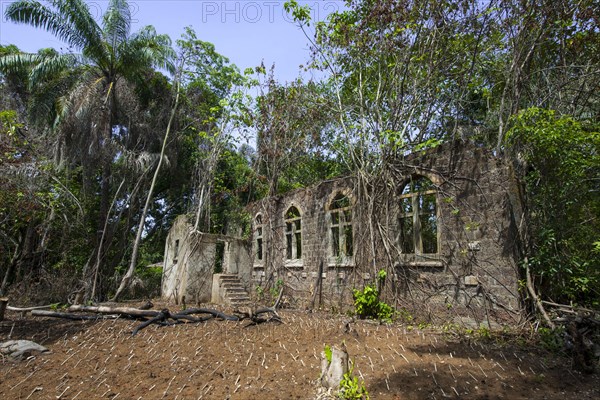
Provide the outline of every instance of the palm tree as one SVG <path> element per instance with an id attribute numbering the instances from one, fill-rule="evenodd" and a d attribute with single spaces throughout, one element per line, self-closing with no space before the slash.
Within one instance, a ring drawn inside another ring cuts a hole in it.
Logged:
<path id="1" fill-rule="evenodd" d="M 111 145 L 114 134 L 124 126 L 119 106 L 120 92 L 123 87 L 136 87 L 144 84 L 144 75 L 154 68 L 159 68 L 173 71 L 173 60 L 175 56 L 168 35 L 159 35 L 152 26 L 146 26 L 136 33 L 131 33 L 131 17 L 129 3 L 125 0 L 110 0 L 100 25 L 93 17 L 86 3 L 81 0 L 51 0 L 43 4 L 34 0 L 20 0 L 9 5 L 4 15 L 7 19 L 14 22 L 27 24 L 50 32 L 58 39 L 66 43 L 72 51 L 67 53 L 13 54 L 0 58 L 0 71 L 11 71 L 30 64 L 29 85 L 31 90 L 41 87 L 51 76 L 54 80 L 58 72 L 75 69 L 76 79 L 70 83 L 67 90 L 52 98 L 52 107 L 45 106 L 45 112 L 56 111 L 52 122 L 54 127 L 60 127 L 62 121 L 72 117 L 91 120 L 90 124 L 81 127 L 79 134 L 94 136 L 88 139 L 100 165 L 98 176 L 94 178 L 100 182 L 100 195 L 94 251 L 89 260 L 98 260 L 94 268 L 98 269 L 102 254 L 111 196 L 111 173 L 115 152 Z M 94 274 L 87 274 L 86 289 L 88 294 L 91 286 L 88 278 Z M 84 270 L 84 276 L 89 266 L 89 261 Z M 73 73 L 68 76 L 73 80 Z"/>

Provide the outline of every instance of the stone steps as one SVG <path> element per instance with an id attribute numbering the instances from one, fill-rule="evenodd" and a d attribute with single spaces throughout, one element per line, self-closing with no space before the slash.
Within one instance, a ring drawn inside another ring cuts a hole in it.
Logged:
<path id="1" fill-rule="evenodd" d="M 249 304 L 251 300 L 250 297 L 237 275 L 229 274 L 223 274 L 219 279 L 219 285 L 222 290 L 221 292 L 224 301 L 230 305 L 236 307 L 247 305 Z"/>

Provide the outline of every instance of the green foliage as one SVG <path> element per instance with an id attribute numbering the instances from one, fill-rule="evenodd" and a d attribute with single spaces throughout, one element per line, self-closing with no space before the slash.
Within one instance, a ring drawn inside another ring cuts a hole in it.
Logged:
<path id="1" fill-rule="evenodd" d="M 0 134 L 5 134 L 9 136 L 15 136 L 17 129 L 22 127 L 24 125 L 17 121 L 17 115 L 16 111 L 12 110 L 2 110 L 0 113 Z"/>
<path id="2" fill-rule="evenodd" d="M 255 288 L 256 293 L 259 300 L 262 300 L 264 296 L 264 288 L 262 286 L 258 285 Z"/>
<path id="3" fill-rule="evenodd" d="M 345 373 L 340 383 L 340 389 L 338 393 L 338 398 L 346 400 L 367 400 L 370 398 L 367 390 L 363 381 L 359 381 L 358 377 L 354 376 L 353 373 L 354 366 L 353 362 L 350 362 L 350 367 L 349 372 Z"/>
<path id="4" fill-rule="evenodd" d="M 591 306 L 600 304 L 600 258 L 596 252 L 600 231 L 600 203 L 598 175 L 600 168 L 600 126 L 578 121 L 568 116 L 558 116 L 555 111 L 532 108 L 524 111 L 514 118 L 508 141 L 512 149 L 526 164 L 524 178 L 528 206 L 527 227 L 532 240 L 529 244 L 529 267 L 542 294 L 558 302 L 571 302 Z"/>
<path id="5" fill-rule="evenodd" d="M 25 215 L 19 223 L 31 227 L 32 242 L 39 243 L 40 248 L 27 244 L 43 261 L 31 265 L 32 269 L 66 269 L 87 272 L 82 278 L 87 288 L 93 288 L 96 274 L 99 293 L 108 292 L 109 279 L 128 253 L 128 243 L 147 184 L 148 171 L 152 166 L 158 145 L 157 133 L 162 132 L 164 107 L 169 104 L 167 79 L 155 79 L 159 74 L 153 68 L 172 70 L 173 50 L 168 36 L 157 34 L 153 27 L 147 26 L 135 33 L 131 32 L 132 15 L 126 0 L 109 0 L 103 18 L 95 18 L 88 4 L 80 0 L 60 0 L 48 2 L 15 1 L 4 9 L 7 20 L 29 25 L 46 31 L 67 44 L 67 52 L 45 49 L 29 54 L 11 49 L 0 51 L 0 71 L 9 82 L 8 89 L 14 91 L 27 109 L 25 125 L 29 128 L 15 136 L 27 138 L 24 148 L 17 153 L 18 158 L 31 157 L 31 189 L 36 183 L 40 215 Z M 147 226 L 148 236 L 152 236 L 158 223 Z M 153 216 L 155 221 L 164 221 L 160 212 Z M 31 254 L 22 254 L 23 260 L 31 259 Z M 21 184 L 13 177 L 11 184 Z M 30 273 L 23 269 L 16 274 Z M 170 208 L 163 203 L 162 210 Z"/>
<path id="6" fill-rule="evenodd" d="M 391 321 L 394 315 L 394 309 L 386 303 L 379 300 L 379 293 L 375 285 L 367 285 L 362 291 L 354 288 L 353 293 L 355 311 L 360 318 L 369 318 L 376 319 L 387 322 Z"/>
<path id="7" fill-rule="evenodd" d="M 332 350 L 330 346 L 329 345 L 325 345 L 324 350 L 325 355 L 329 365 L 332 361 Z"/>
<path id="8" fill-rule="evenodd" d="M 475 330 L 476 335 L 480 338 L 485 339 L 491 339 L 491 332 L 488 326 L 480 325 L 480 327 Z"/>
<path id="9" fill-rule="evenodd" d="M 310 25 L 311 18 L 310 17 L 310 6 L 306 5 L 300 6 L 296 0 L 289 0 L 284 3 L 284 9 L 287 13 L 291 13 L 294 20 L 300 24 Z"/>
<path id="10" fill-rule="evenodd" d="M 408 323 L 410 323 L 414 322 L 415 318 L 405 307 L 399 309 L 396 313 L 396 314 L 401 321 Z"/>
<path id="11" fill-rule="evenodd" d="M 431 327 L 431 323 L 427 322 L 419 322 L 417 326 L 418 329 L 423 330 L 428 328 Z"/>
<path id="12" fill-rule="evenodd" d="M 247 204 L 258 199 L 264 192 L 253 171 L 242 153 L 230 148 L 224 148 L 219 156 L 214 174 L 212 194 L 212 203 L 210 219 L 211 223 L 210 228 L 206 227 L 204 229 L 214 233 L 220 233 L 225 234 L 242 230 L 250 226 L 249 222 L 250 218 L 245 209 Z"/>
<path id="13" fill-rule="evenodd" d="M 69 306 L 68 304 L 58 303 L 54 303 L 50 304 L 50 309 L 53 311 L 65 311 Z"/>
<path id="14" fill-rule="evenodd" d="M 139 284 L 132 288 L 132 292 L 133 298 L 142 298 L 144 297 L 149 298 L 160 297 L 163 268 L 160 266 L 146 266 L 136 268 L 136 277 L 139 278 Z"/>
<path id="15" fill-rule="evenodd" d="M 274 284 L 268 291 L 263 287 L 258 284 L 255 288 L 256 294 L 259 299 L 264 299 L 268 295 L 272 301 L 275 302 L 279 294 L 285 283 L 282 279 L 277 279 Z"/>
<path id="16" fill-rule="evenodd" d="M 268 184 L 268 193 L 272 195 L 307 186 L 342 173 L 344 169 L 331 152 L 332 143 L 336 140 L 334 105 L 333 93 L 328 85 L 322 83 L 295 81 L 285 84 L 277 83 L 272 68 L 259 85 L 260 94 L 254 105 L 254 112 L 248 122 L 257 135 L 256 144 L 257 155 L 256 164 L 257 174 Z"/>
<path id="17" fill-rule="evenodd" d="M 277 295 L 278 297 L 280 291 L 284 284 L 284 282 L 282 279 L 278 279 L 275 283 L 273 287 L 270 289 L 270 293 L 273 298 L 277 298 Z"/>

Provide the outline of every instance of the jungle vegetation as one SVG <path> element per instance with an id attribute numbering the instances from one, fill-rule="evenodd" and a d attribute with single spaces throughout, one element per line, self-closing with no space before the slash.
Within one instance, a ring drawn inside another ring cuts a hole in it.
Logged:
<path id="1" fill-rule="evenodd" d="M 385 176 L 389 164 L 412 151 L 426 149 L 448 141 L 469 140 L 493 150 L 516 170 L 523 189 L 523 227 L 519 239 L 523 270 L 529 272 L 541 296 L 552 301 L 599 308 L 600 304 L 600 16 L 597 0 L 528 1 L 504 0 L 346 0 L 346 7 L 322 22 L 310 21 L 310 9 L 292 0 L 285 5 L 312 45 L 308 67 L 320 70 L 327 77 L 320 81 L 278 82 L 274 70 L 261 65 L 242 71 L 189 27 L 174 41 L 149 26 L 132 33 L 128 3 L 124 0 L 110 0 L 102 19 L 96 21 L 83 0 L 19 0 L 6 7 L 4 18 L 48 31 L 69 45 L 68 53 L 46 48 L 29 55 L 12 44 L 0 48 L 0 295 L 17 294 L 23 302 L 62 301 L 73 291 L 84 291 L 86 302 L 113 298 L 132 258 L 135 239 L 139 235 L 139 251 L 132 264 L 138 276 L 148 273 L 146 266 L 161 261 L 166 233 L 177 214 L 191 213 L 197 229 L 214 233 L 241 232 L 248 219 L 243 208 L 250 202 L 339 175 L 354 174 L 367 187 L 374 177 Z M 135 287 L 136 278 L 126 284 Z"/>

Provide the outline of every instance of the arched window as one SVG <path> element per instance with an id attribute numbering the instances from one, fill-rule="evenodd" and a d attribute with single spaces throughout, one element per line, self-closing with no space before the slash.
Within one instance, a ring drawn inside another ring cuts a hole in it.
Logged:
<path id="1" fill-rule="evenodd" d="M 400 220 L 400 246 L 403 254 L 438 254 L 438 227 L 437 204 L 437 192 L 433 183 L 427 178 L 420 176 L 415 176 L 407 183 L 400 197 L 400 205 L 401 209 Z"/>
<path id="2" fill-rule="evenodd" d="M 255 218 L 255 235 L 254 233 L 255 241 L 255 262 L 262 263 L 264 255 L 263 248 L 263 224 L 262 217 L 259 213 Z"/>
<path id="3" fill-rule="evenodd" d="M 350 199 L 342 193 L 338 193 L 331 202 L 329 207 L 330 211 L 330 233 L 331 253 L 332 257 L 353 256 L 353 239 L 352 216 L 352 209 Z"/>
<path id="4" fill-rule="evenodd" d="M 286 248 L 286 260 L 302 259 L 302 245 L 301 222 L 301 216 L 299 211 L 295 206 L 291 206 L 285 214 L 285 226 Z"/>

